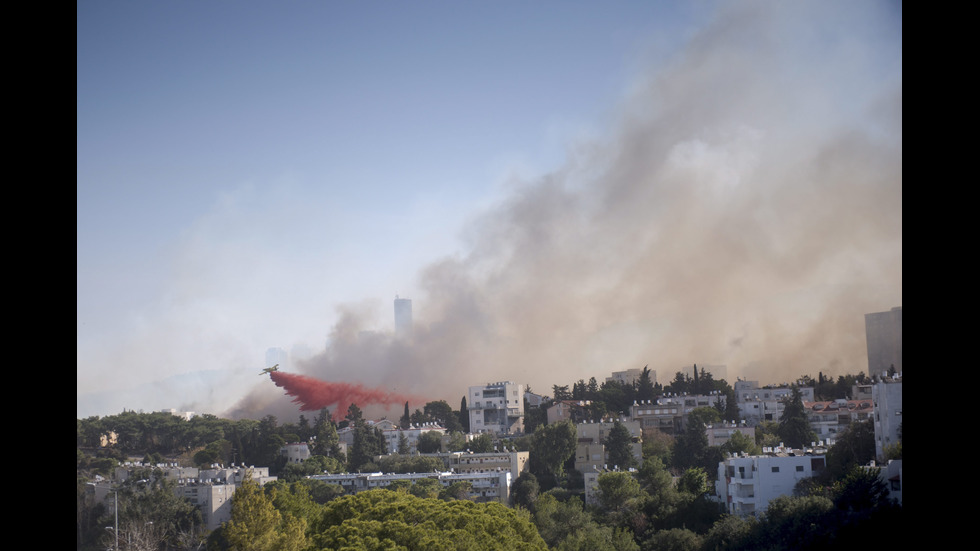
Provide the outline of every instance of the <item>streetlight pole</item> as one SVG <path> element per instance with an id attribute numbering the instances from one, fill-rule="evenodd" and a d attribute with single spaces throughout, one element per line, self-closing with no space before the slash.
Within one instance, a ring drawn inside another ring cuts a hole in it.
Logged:
<path id="1" fill-rule="evenodd" d="M 115 551 L 119 551 L 118 532 L 118 488 L 114 490 L 114 504 L 115 526 L 114 530 L 115 542 Z"/>

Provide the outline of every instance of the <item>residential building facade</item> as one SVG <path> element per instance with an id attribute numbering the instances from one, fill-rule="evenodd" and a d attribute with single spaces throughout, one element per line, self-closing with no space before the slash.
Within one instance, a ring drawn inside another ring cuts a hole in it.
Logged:
<path id="1" fill-rule="evenodd" d="M 350 473 L 315 475 L 310 478 L 341 486 L 347 494 L 352 494 L 373 489 L 385 488 L 397 481 L 414 482 L 423 479 L 434 479 L 439 481 L 443 487 L 448 487 L 454 482 L 463 481 L 471 483 L 469 499 L 479 502 L 497 502 L 507 505 L 509 501 L 510 486 L 513 479 L 510 471 L 501 470 L 490 472 L 475 472 L 407 473 L 403 474 L 391 473 Z"/>
<path id="2" fill-rule="evenodd" d="M 784 402 L 792 396 L 792 387 L 787 385 L 759 387 L 758 381 L 737 380 L 734 387 L 740 417 L 745 420 L 749 426 L 756 426 L 764 421 L 779 421 L 784 408 Z M 798 386 L 803 402 L 814 402 L 814 391 L 812 387 Z"/>
<path id="3" fill-rule="evenodd" d="M 887 447 L 896 445 L 899 441 L 899 435 L 902 424 L 902 378 L 899 376 L 894 378 L 884 378 L 875 383 L 872 388 L 874 411 L 873 415 L 875 439 L 876 456 L 880 462 L 885 460 L 885 451 Z"/>
<path id="4" fill-rule="evenodd" d="M 902 372 L 902 307 L 899 306 L 885 312 L 870 313 L 865 315 L 868 364 L 868 371 L 870 376 L 880 376 L 886 373 L 893 367 L 898 372 Z"/>
<path id="5" fill-rule="evenodd" d="M 523 432 L 524 406 L 524 397 L 525 385 L 506 381 L 491 383 L 480 386 L 471 386 L 468 390 L 467 402 L 470 424 L 470 432 L 477 433 L 487 432 L 497 434 L 518 434 Z"/>
<path id="6" fill-rule="evenodd" d="M 685 394 L 673 395 L 667 395 L 654 400 L 644 400 L 634 403 L 630 409 L 631 419 L 638 421 L 644 430 L 656 429 L 666 434 L 676 435 L 682 433 L 686 428 L 688 414 L 693 410 L 700 407 L 716 407 L 719 402 L 724 402 L 725 396 L 719 393 L 713 393 L 709 395 L 689 395 Z"/>
<path id="7" fill-rule="evenodd" d="M 812 402 L 804 402 L 804 407 L 810 424 L 819 439 L 824 440 L 836 439 L 838 434 L 843 431 L 854 422 L 870 421 L 873 414 L 872 399 L 861 399 L 853 400 L 837 399 L 839 400 Z"/>
<path id="8" fill-rule="evenodd" d="M 719 463 L 717 479 L 715 485 L 716 497 L 724 506 L 727 513 L 739 516 L 754 516 L 764 512 L 771 500 L 783 495 L 792 495 L 794 488 L 799 481 L 816 475 L 826 468 L 825 454 L 820 449 L 817 453 L 777 448 L 764 455 L 730 457 Z"/>

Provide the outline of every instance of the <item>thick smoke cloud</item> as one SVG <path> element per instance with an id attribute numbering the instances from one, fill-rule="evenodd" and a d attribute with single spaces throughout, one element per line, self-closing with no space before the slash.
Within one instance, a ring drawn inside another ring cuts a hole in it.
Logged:
<path id="1" fill-rule="evenodd" d="M 634 87 L 604 142 L 573 145 L 566 164 L 550 173 L 507 182 L 512 194 L 467 227 L 465 255 L 435 260 L 418 276 L 424 295 L 411 297 L 417 312 L 412 339 L 364 335 L 357 308 L 351 307 L 333 330 L 330 349 L 303 365 L 302 372 L 330 380 L 355 381 L 446 400 L 455 408 L 469 385 L 507 379 L 527 383 L 538 393 L 594 376 L 601 382 L 612 371 L 649 366 L 665 384 L 680 368 L 694 364 L 727 365 L 729 382 L 740 376 L 765 383 L 791 381 L 802 375 L 858 373 L 867 369 L 863 314 L 902 305 L 901 4 L 889 3 L 787 3 L 727 2 L 677 57 L 667 60 Z"/>

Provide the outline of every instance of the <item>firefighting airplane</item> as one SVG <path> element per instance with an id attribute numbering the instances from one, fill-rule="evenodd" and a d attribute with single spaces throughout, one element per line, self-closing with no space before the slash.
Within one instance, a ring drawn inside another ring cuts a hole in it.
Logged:
<path id="1" fill-rule="evenodd" d="M 263 369 L 263 371 L 258 375 L 261 375 L 269 373 L 276 371 L 278 371 L 278 364 L 275 364 L 274 366 Z"/>

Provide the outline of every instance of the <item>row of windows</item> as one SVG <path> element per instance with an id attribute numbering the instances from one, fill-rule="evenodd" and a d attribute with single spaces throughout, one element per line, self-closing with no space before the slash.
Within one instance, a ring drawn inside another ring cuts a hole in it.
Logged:
<path id="1" fill-rule="evenodd" d="M 805 468 L 801 465 L 797 465 L 795 468 L 796 472 L 803 472 Z M 774 465 L 771 469 L 772 472 L 775 473 L 779 472 L 779 467 Z"/>

